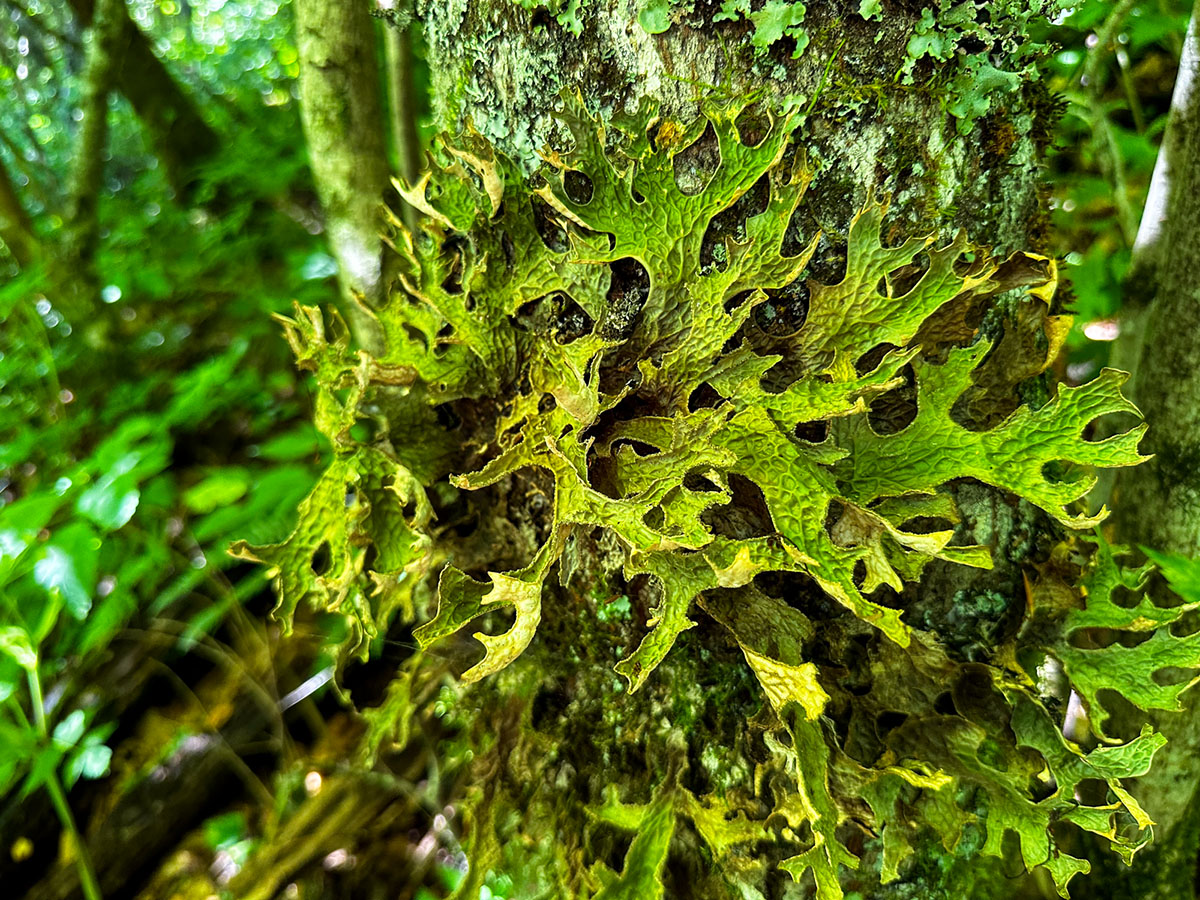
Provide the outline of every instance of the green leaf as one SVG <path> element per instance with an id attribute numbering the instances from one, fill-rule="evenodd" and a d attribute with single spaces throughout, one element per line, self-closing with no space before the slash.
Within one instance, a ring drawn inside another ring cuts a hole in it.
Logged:
<path id="1" fill-rule="evenodd" d="M 250 486 L 250 474 L 244 470 L 233 468 L 225 468 L 209 476 L 187 490 L 183 495 L 184 504 L 195 513 L 209 513 L 216 509 L 231 505 L 243 497 Z"/>
<path id="2" fill-rule="evenodd" d="M 65 751 L 75 746 L 83 735 L 86 727 L 85 712 L 77 709 L 73 711 L 55 727 L 53 734 L 54 743 L 60 750 Z"/>
<path id="3" fill-rule="evenodd" d="M 14 660 L 20 667 L 28 672 L 36 672 L 37 664 L 37 655 L 26 631 L 20 626 L 0 626 L 0 651 Z"/>
<path id="4" fill-rule="evenodd" d="M 206 820 L 203 826 L 204 841 L 211 850 L 216 851 L 226 849 L 243 840 L 248 832 L 248 828 L 245 813 L 234 811 L 215 816 Z"/>
<path id="5" fill-rule="evenodd" d="M 50 522 L 55 514 L 67 501 L 66 492 L 36 492 L 0 508 L 0 587 L 14 578 L 17 571 L 18 562 L 35 542 L 37 536 Z"/>
<path id="6" fill-rule="evenodd" d="M 65 774 L 68 786 L 73 785 L 80 777 L 91 780 L 102 778 L 108 774 L 112 756 L 112 749 L 103 744 L 95 744 L 81 747 L 68 761 Z"/>
<path id="7" fill-rule="evenodd" d="M 1188 604 L 1200 604 L 1200 561 L 1177 554 L 1160 552 L 1144 547 L 1138 548 L 1157 566 L 1172 590 Z"/>
<path id="8" fill-rule="evenodd" d="M 292 461 L 310 459 L 317 455 L 321 449 L 320 437 L 311 426 L 302 426 L 296 430 L 273 437 L 258 446 L 258 455 L 262 458 L 273 461 Z"/>
<path id="9" fill-rule="evenodd" d="M 42 548 L 34 569 L 34 580 L 53 596 L 61 597 L 70 613 L 77 619 L 84 619 L 91 607 L 93 589 L 96 578 L 100 539 L 86 523 L 76 522 L 55 531 L 50 539 Z"/>
<path id="10" fill-rule="evenodd" d="M 38 751 L 39 736 L 32 727 L 19 727 L 11 723 L 6 719 L 0 719 L 0 784 L 7 786 L 7 779 L 17 767 L 26 765 Z"/>
<path id="11" fill-rule="evenodd" d="M 120 528 L 130 520 L 138 507 L 140 496 L 137 478 L 128 470 L 122 471 L 118 470 L 105 474 L 81 494 L 76 504 L 77 511 L 103 529 L 110 531 Z M 138 459 L 137 454 L 130 454 L 122 463 L 131 469 Z"/>
<path id="12" fill-rule="evenodd" d="M 89 463 L 98 473 L 94 482 L 81 493 L 76 502 L 76 511 L 105 531 L 113 531 L 125 525 L 137 510 L 141 495 L 140 486 L 146 479 L 164 468 L 168 459 L 169 443 L 159 424 L 149 417 L 141 416 L 126 420 L 94 453 Z"/>

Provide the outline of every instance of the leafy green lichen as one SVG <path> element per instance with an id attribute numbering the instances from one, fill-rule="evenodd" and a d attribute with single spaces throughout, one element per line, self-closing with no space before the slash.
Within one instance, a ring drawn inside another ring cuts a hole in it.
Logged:
<path id="1" fill-rule="evenodd" d="M 582 33 L 583 25 L 581 18 L 581 9 L 584 4 L 584 0 L 516 0 L 522 7 L 529 9 L 544 8 L 549 14 L 554 16 L 557 23 L 577 38 Z"/>
<path id="2" fill-rule="evenodd" d="M 1163 608 L 1145 595 L 1132 606 L 1118 604 L 1118 592 L 1123 590 L 1137 595 L 1154 567 L 1153 562 L 1133 569 L 1120 566 L 1118 560 L 1126 548 L 1112 547 L 1102 541 L 1083 583 L 1087 598 L 1086 607 L 1069 611 L 1062 628 L 1062 638 L 1052 652 L 1059 658 L 1088 709 L 1091 727 L 1103 737 L 1109 714 L 1100 699 L 1100 691 L 1111 690 L 1142 709 L 1182 710 L 1180 695 L 1198 679 L 1162 684 L 1153 676 L 1165 668 L 1194 669 L 1200 667 L 1200 632 L 1178 637 L 1169 627 L 1200 605 L 1194 600 Z M 1148 636 L 1130 647 L 1111 639 L 1115 634 Z"/>
<path id="3" fill-rule="evenodd" d="M 750 41 L 758 53 L 763 53 L 773 44 L 786 37 L 794 42 L 793 58 L 800 58 L 809 43 L 809 36 L 804 24 L 807 11 L 805 3 L 794 0 L 768 0 L 756 10 L 752 8 L 750 0 L 723 0 L 720 11 L 713 17 L 714 21 L 746 19 L 755 27 Z"/>
<path id="4" fill-rule="evenodd" d="M 1004 0 L 985 4 L 970 0 L 940 1 L 923 9 L 907 43 L 905 59 L 898 74 L 904 84 L 913 84 L 916 65 L 925 58 L 953 67 L 946 86 L 946 108 L 957 120 L 960 133 L 969 133 L 979 118 L 987 114 L 995 102 L 1003 102 L 1004 95 L 1018 92 L 1033 75 L 1036 59 L 1046 50 L 1046 42 L 1034 33 L 1039 27 L 1071 6 L 1064 0 Z"/>
<path id="5" fill-rule="evenodd" d="M 399 287 L 375 315 L 388 344 L 378 356 L 352 352 L 342 332 L 327 336 L 320 312 L 304 310 L 286 326 L 300 363 L 319 376 L 318 423 L 335 445 L 332 467 L 303 506 L 297 531 L 281 545 L 237 550 L 272 566 L 285 623 L 303 601 L 348 614 L 361 636 L 379 633 L 398 610 L 414 620 L 413 585 L 438 564 L 437 610 L 413 632 L 421 648 L 441 647 L 472 621 L 484 653 L 459 676 L 463 683 L 511 676 L 527 703 L 535 680 L 520 665 L 553 603 L 559 638 L 572 592 L 555 587 L 555 572 L 577 568 L 577 543 L 598 531 L 609 534 L 627 585 L 652 583 L 645 635 L 616 665 L 631 694 L 598 688 L 610 705 L 638 699 L 685 631 L 725 629 L 763 689 L 767 748 L 790 775 L 772 788 L 774 809 L 762 820 L 719 812 L 730 799 L 689 792 L 674 769 L 645 806 L 606 801 L 592 819 L 636 832 L 620 873 L 600 865 L 572 889 L 606 897 L 657 897 L 677 816 L 691 820 L 720 868 L 739 846 L 776 839 L 793 853 L 779 866 L 798 878 L 811 871 L 821 900 L 841 898 L 843 878 L 861 864 L 838 834 L 849 819 L 882 838 L 881 879 L 893 880 L 921 828 L 932 827 L 949 851 L 980 829 L 982 854 L 999 856 L 1007 832 L 1016 833 L 1025 865 L 1049 870 L 1060 890 L 1088 864 L 1061 852 L 1048 826 L 1062 820 L 1104 836 L 1127 858 L 1148 836 L 1148 819 L 1119 781 L 1145 772 L 1162 739 L 1151 732 L 1088 753 L 1064 738 L 1010 645 L 983 662 L 959 663 L 896 602 L 932 564 L 989 568 L 990 548 L 963 543 L 952 488 L 969 478 L 1040 510 L 1066 531 L 1098 522 L 1076 508 L 1095 480 L 1089 469 L 1137 464 L 1141 426 L 1096 443 L 1084 431 L 1103 414 L 1135 411 L 1118 390 L 1125 376 L 1108 369 L 1088 385 L 1059 388 L 1043 406 L 995 409 L 988 387 L 1008 383 L 994 368 L 1011 364 L 1010 349 L 981 337 L 970 313 L 1017 289 L 1021 314 L 1041 335 L 1042 356 L 1020 362 L 1026 378 L 1047 368 L 1064 326 L 1048 309 L 1056 278 L 1053 262 L 1025 253 L 997 261 L 961 234 L 939 249 L 930 238 L 887 239 L 887 202 L 870 199 L 849 224 L 844 271 L 826 284 L 804 276 L 820 235 L 795 245 L 788 230 L 810 181 L 791 112 L 771 117 L 751 143 L 739 126 L 745 103 L 707 103 L 696 123 L 660 121 L 652 104 L 604 122 L 569 93 L 560 116 L 575 141 L 571 150 L 547 152 L 537 188 L 475 133 L 438 144 L 430 173 L 401 192 L 427 216 L 417 234 L 393 224 Z M 1096 691 L 1115 686 L 1144 707 L 1173 708 L 1182 687 L 1161 688 L 1120 660 L 1138 648 L 1077 646 L 1076 632 L 1097 627 L 1153 631 L 1175 664 L 1197 664 L 1189 641 L 1171 635 L 1167 610 L 1117 608 L 1094 586 L 1086 602 L 1035 629 L 1093 710 Z M 404 423 L 447 429 L 410 413 L 414 403 L 470 414 L 442 508 L 475 496 L 512 497 L 519 486 L 542 501 L 520 540 L 534 548 L 523 556 L 486 545 L 473 557 L 443 531 L 433 537 L 428 489 L 440 464 L 409 434 Z M 783 290 L 802 290 L 807 303 L 789 332 L 759 314 Z M 679 178 L 681 155 L 706 141 L 715 149 L 708 169 Z M 372 720 L 372 735 L 411 705 L 407 683 Z M 494 811 L 485 804 L 476 820 L 478 847 L 495 849 Z M 1112 798 L 1091 807 L 1074 798 L 1081 780 L 1099 780 Z M 580 594 L 579 629 L 588 641 L 604 623 Z M 764 591 L 773 578 L 801 588 L 791 604 Z M 742 221 L 718 241 L 709 230 L 722 214 Z M 354 440 L 362 418 L 379 420 L 371 438 Z M 508 627 L 495 628 L 497 609 L 512 614 Z"/>

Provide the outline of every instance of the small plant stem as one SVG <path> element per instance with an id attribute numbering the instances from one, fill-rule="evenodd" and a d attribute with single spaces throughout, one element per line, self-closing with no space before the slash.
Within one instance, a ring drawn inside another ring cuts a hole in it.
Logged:
<path id="1" fill-rule="evenodd" d="M 89 853 L 83 838 L 78 829 L 67 800 L 56 769 L 50 773 L 46 781 L 46 787 L 51 797 L 53 804 L 63 826 L 70 838 L 75 852 L 75 862 L 85 900 L 103 900 L 99 885 L 95 875 Z"/>
<path id="2" fill-rule="evenodd" d="M 48 741 L 49 735 L 45 719 L 44 702 L 39 676 L 36 667 L 27 671 L 27 678 L 30 692 L 32 712 L 36 731 L 41 738 Z"/>
<path id="3" fill-rule="evenodd" d="M 103 900 L 87 846 L 78 828 L 57 771 L 55 767 L 49 773 L 45 781 L 45 785 L 64 830 L 68 835 L 73 846 L 76 867 L 85 900 Z M 51 741 L 46 722 L 43 696 L 38 673 L 36 667 L 28 671 L 28 682 L 35 728 L 41 740 L 47 744 Z"/>

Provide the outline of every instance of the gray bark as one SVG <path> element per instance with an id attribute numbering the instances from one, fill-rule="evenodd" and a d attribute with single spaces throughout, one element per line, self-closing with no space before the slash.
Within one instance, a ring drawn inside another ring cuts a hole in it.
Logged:
<path id="1" fill-rule="evenodd" d="M 301 110 L 310 163 L 326 219 L 326 228 L 338 268 L 343 305 L 358 340 L 364 347 L 379 349 L 379 338 L 372 319 L 361 311 L 359 300 L 370 306 L 378 305 L 383 291 L 382 201 L 388 180 L 374 26 L 366 4 L 357 0 L 295 0 L 297 45 L 300 58 Z"/>

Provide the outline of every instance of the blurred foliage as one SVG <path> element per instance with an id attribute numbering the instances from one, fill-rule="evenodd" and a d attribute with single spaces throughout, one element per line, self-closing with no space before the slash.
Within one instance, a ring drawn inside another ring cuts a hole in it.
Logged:
<path id="1" fill-rule="evenodd" d="M 291 4 L 272 0 L 128 0 L 124 9 L 180 92 L 154 95 L 189 105 L 220 140 L 216 150 L 186 159 L 187 197 L 179 196 L 143 113 L 117 89 L 110 93 L 95 273 L 71 271 L 62 252 L 84 86 L 88 0 L 0 0 L 0 166 L 29 219 L 33 259 L 0 241 L 0 796 L 18 804 L 45 790 L 67 837 L 81 831 L 64 796 L 78 780 L 104 778 L 118 797 L 199 736 L 217 735 L 227 702 L 172 674 L 201 645 L 208 662 L 241 674 L 230 681 L 268 677 L 249 688 L 276 697 L 275 717 L 300 699 L 278 699 L 271 668 L 319 693 L 333 656 L 320 650 L 345 638 L 335 617 L 315 618 L 292 676 L 289 660 L 238 658 L 252 611 L 268 602 L 265 576 L 225 552 L 235 538 L 263 544 L 284 537 L 331 449 L 312 424 L 312 390 L 292 364 L 272 316 L 298 302 L 324 306 L 336 301 L 336 263 L 326 250 L 321 213 L 308 169 L 297 102 L 299 65 Z M 219 883 L 240 869 L 261 841 L 262 815 L 275 821 L 297 808 L 304 772 L 286 771 L 253 815 L 238 809 L 211 818 L 197 833 L 197 846 L 227 867 Z M 179 720 L 131 717 L 127 709 L 140 701 L 112 674 L 151 637 L 150 653 L 190 713 Z M 421 129 L 428 131 L 428 71 L 420 57 L 415 68 Z M 68 850 L 61 858 L 87 869 L 86 854 Z M 295 764 L 289 737 L 281 737 L 285 766 Z M 36 849 L 24 837 L 17 864 Z M 82 870 L 86 896 L 99 894 Z M 217 885 L 204 876 L 204 897 Z"/>
<path id="2" fill-rule="evenodd" d="M 123 628 L 181 616 L 181 648 L 215 630 L 225 615 L 262 589 L 263 578 L 230 559 L 224 550 L 235 536 L 269 541 L 287 533 L 291 511 L 311 486 L 323 450 L 311 425 L 307 389 L 297 380 L 270 316 L 300 296 L 321 304 L 333 301 L 333 260 L 325 253 L 299 129 L 295 98 L 296 57 L 288 9 L 263 3 L 193 2 L 186 17 L 174 2 L 134 3 L 128 8 L 224 143 L 197 171 L 193 206 L 177 202 L 130 106 L 113 94 L 109 150 L 100 205 L 99 297 L 80 296 L 54 256 L 71 154 L 82 52 L 80 30 L 66 3 L 5 2 L 0 20 L 0 80 L 15 84 L 14 103 L 0 104 L 0 162 L 11 175 L 43 249 L 42 262 L 22 269 L 0 249 L 0 705 L 0 795 L 19 783 L 24 795 L 59 777 L 65 785 L 109 771 L 112 692 L 91 683 L 92 672 L 129 642 Z"/>
<path id="3" fill-rule="evenodd" d="M 1072 381 L 1087 380 L 1107 361 L 1110 343 L 1120 331 L 1114 320 L 1120 310 L 1122 286 L 1170 107 L 1178 60 L 1192 4 L 1183 0 L 1140 0 L 1134 1 L 1088 0 L 1074 5 L 1052 31 L 1060 48 L 1045 66 L 1048 88 L 1062 99 L 1064 112 L 1058 123 L 1047 172 L 1051 192 L 1052 252 L 1067 262 L 1065 274 L 1074 286 L 1076 325 L 1068 339 L 1071 364 L 1068 374 Z"/>
<path id="4" fill-rule="evenodd" d="M 127 6 L 134 21 L 149 33 L 153 48 L 167 64 L 172 75 L 203 110 L 204 117 L 225 136 L 252 131 L 254 140 L 228 154 L 209 175 L 235 184 L 230 167 L 250 163 L 239 156 L 247 151 L 268 155 L 275 162 L 257 170 L 246 188 L 253 191 L 291 183 L 305 159 L 294 138 L 299 132 L 296 83 L 298 59 L 292 35 L 290 5 L 242 0 L 190 0 L 184 9 L 177 0 L 135 0 Z M 27 210 L 48 230 L 62 226 L 59 215 L 77 115 L 85 37 L 69 3 L 50 0 L 5 0 L 0 5 L 0 83 L 12 85 L 12 102 L 0 106 L 0 158 L 13 175 Z M 154 217 L 168 195 L 162 184 L 160 166 L 147 147 L 140 124 L 124 97 L 113 95 L 106 185 L 109 196 L 150 206 L 138 218 Z"/>

